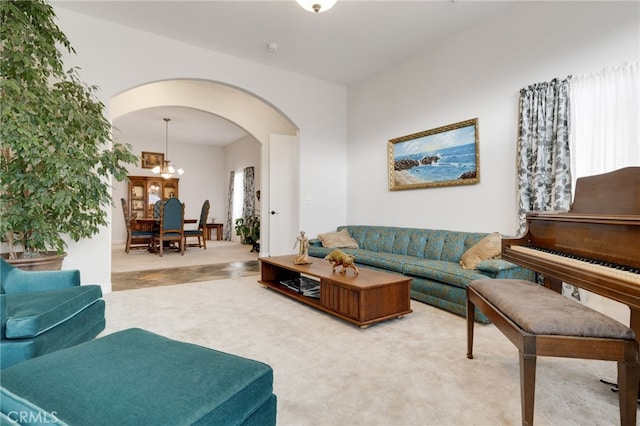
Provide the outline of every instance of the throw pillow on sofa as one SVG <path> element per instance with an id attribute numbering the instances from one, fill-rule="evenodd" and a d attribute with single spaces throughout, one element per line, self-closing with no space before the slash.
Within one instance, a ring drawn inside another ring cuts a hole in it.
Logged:
<path id="1" fill-rule="evenodd" d="M 318 238 L 321 242 L 323 247 L 330 248 L 350 248 L 357 249 L 359 248 L 358 244 L 350 235 L 346 229 L 342 229 L 341 231 L 321 234 L 318 235 Z"/>
<path id="2" fill-rule="evenodd" d="M 464 269 L 477 269 L 477 265 L 481 262 L 488 259 L 499 257 L 501 254 L 501 236 L 497 231 L 486 236 L 464 253 L 461 258 L 460 263 Z"/>

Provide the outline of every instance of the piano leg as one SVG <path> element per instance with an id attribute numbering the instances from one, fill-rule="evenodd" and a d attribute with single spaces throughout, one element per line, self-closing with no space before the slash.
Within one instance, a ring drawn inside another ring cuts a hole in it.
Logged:
<path id="1" fill-rule="evenodd" d="M 552 277 L 547 276 L 543 276 L 543 280 L 544 286 L 558 293 L 562 294 L 562 280 Z"/>

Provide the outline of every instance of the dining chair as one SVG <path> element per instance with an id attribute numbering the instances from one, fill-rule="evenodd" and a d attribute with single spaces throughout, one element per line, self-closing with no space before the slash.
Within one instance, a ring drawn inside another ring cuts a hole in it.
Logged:
<path id="1" fill-rule="evenodd" d="M 199 220 L 197 229 L 192 229 L 184 230 L 185 246 L 187 238 L 192 237 L 198 237 L 198 247 L 202 249 L 203 245 L 206 251 L 206 240 L 205 236 L 206 228 L 206 221 L 209 213 L 210 207 L 209 200 L 205 200 L 202 206 L 201 213 Z"/>
<path id="2" fill-rule="evenodd" d="M 161 208 L 162 200 L 159 200 L 155 202 L 153 206 L 153 218 L 159 219 L 160 217 Z"/>
<path id="3" fill-rule="evenodd" d="M 159 255 L 163 257 L 164 242 L 178 242 L 181 255 L 184 255 L 185 248 L 184 233 L 184 203 L 180 202 L 177 198 L 170 198 L 160 204 L 160 222 L 158 230 L 154 233 L 153 240 L 154 248 L 157 244 L 159 251 Z"/>
<path id="4" fill-rule="evenodd" d="M 148 248 L 152 242 L 153 234 L 151 231 L 141 230 L 133 230 L 131 215 L 130 215 L 127 202 L 123 197 L 121 201 L 125 224 L 126 226 L 127 236 L 125 248 L 125 252 L 128 254 L 133 245 L 136 248 Z"/>

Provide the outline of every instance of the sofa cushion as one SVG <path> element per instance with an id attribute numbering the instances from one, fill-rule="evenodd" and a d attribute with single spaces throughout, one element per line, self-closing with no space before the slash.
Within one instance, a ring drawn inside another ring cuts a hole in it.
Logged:
<path id="1" fill-rule="evenodd" d="M 348 253 L 354 255 L 356 263 L 395 272 L 402 273 L 404 264 L 407 262 L 413 260 L 409 256 L 386 253 L 376 252 L 368 250 L 349 250 Z"/>
<path id="2" fill-rule="evenodd" d="M 49 290 L 57 288 L 63 288 L 80 285 L 80 270 L 60 270 L 38 271 L 24 271 L 10 264 L 0 257 L 0 293 L 7 294 Z"/>
<path id="3" fill-rule="evenodd" d="M 483 261 L 500 256 L 501 252 L 501 236 L 498 232 L 494 232 L 481 239 L 481 240 L 466 251 L 461 258 L 460 263 L 464 269 L 477 269 L 478 264 Z"/>
<path id="4" fill-rule="evenodd" d="M 429 236 L 428 241 L 424 248 L 424 253 L 421 257 L 427 259 L 440 260 L 445 243 L 445 239 L 449 231 L 439 230 L 433 230 L 429 232 Z"/>
<path id="5" fill-rule="evenodd" d="M 423 277 L 431 280 L 443 282 L 458 287 L 465 288 L 471 280 L 487 278 L 487 276 L 477 271 L 463 269 L 458 263 L 445 261 L 429 260 L 421 260 L 408 261 L 404 263 L 402 273 L 410 276 Z"/>
<path id="6" fill-rule="evenodd" d="M 424 257 L 425 252 L 425 248 L 429 240 L 429 233 L 426 229 L 422 232 L 415 230 L 409 235 L 409 242 L 406 254 L 412 256 L 420 258 Z"/>
<path id="7" fill-rule="evenodd" d="M 9 339 L 34 337 L 65 321 L 95 302 L 103 296 L 99 285 L 87 285 L 60 289 L 23 293 L 9 294 L 5 295 L 6 299 L 7 318 L 5 332 L 5 336 Z"/>
<path id="8" fill-rule="evenodd" d="M 360 248 L 376 252 L 379 251 L 378 248 L 381 238 L 382 240 L 381 231 L 381 227 L 367 227 L 364 232 L 364 236 L 363 241 L 360 245 Z M 390 235 L 387 236 L 390 237 Z"/>
<path id="9" fill-rule="evenodd" d="M 68 320 L 32 338 L 16 339 L 3 339 L 0 344 L 0 368 L 2 368 L 1 377 L 3 370 L 30 359 L 73 346 L 92 340 L 105 329 L 105 299 L 100 299 Z"/>
<path id="10" fill-rule="evenodd" d="M 346 228 L 336 232 L 320 234 L 318 235 L 318 239 L 320 240 L 323 247 L 330 248 L 359 248 L 358 244 L 350 235 Z"/>
<path id="11" fill-rule="evenodd" d="M 391 248 L 391 253 L 403 255 L 407 255 L 409 246 L 411 242 L 411 237 L 413 234 L 412 230 L 408 229 L 399 229 L 395 234 Z"/>
<path id="12" fill-rule="evenodd" d="M 440 260 L 454 262 L 458 263 L 462 255 L 470 248 L 487 235 L 484 233 L 478 233 L 451 231 L 445 231 L 444 246 L 443 245 L 441 256 L 437 259 Z"/>

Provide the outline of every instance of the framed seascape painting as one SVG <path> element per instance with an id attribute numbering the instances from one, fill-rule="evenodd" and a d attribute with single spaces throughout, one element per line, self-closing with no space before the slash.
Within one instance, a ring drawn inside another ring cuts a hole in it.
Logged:
<path id="1" fill-rule="evenodd" d="M 142 151 L 141 160 L 141 167 L 145 169 L 152 169 L 156 166 L 162 166 L 164 161 L 164 153 L 146 152 Z"/>
<path id="2" fill-rule="evenodd" d="M 479 155 L 478 118 L 472 119 L 429 130 L 389 140 L 388 145 L 388 166 L 389 190 L 398 190 L 474 184 L 479 183 Z"/>

